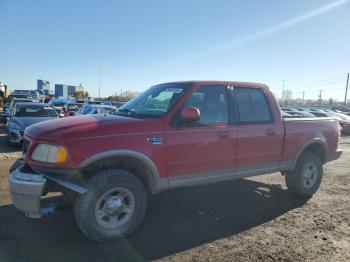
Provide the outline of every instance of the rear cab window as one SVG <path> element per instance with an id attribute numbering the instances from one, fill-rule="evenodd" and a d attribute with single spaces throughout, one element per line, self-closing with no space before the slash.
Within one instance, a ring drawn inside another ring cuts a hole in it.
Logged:
<path id="1" fill-rule="evenodd" d="M 238 122 L 241 124 L 272 123 L 273 119 L 269 102 L 263 90 L 259 88 L 245 87 L 235 87 L 233 93 L 234 91 L 234 102 L 236 106 L 238 117 Z"/>

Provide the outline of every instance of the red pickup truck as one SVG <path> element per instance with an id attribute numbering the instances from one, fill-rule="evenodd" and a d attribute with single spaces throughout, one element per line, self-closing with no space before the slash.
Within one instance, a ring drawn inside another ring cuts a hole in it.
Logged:
<path id="1" fill-rule="evenodd" d="M 262 84 L 238 82 L 208 81 L 191 81 L 167 83 L 153 86 L 137 97 L 120 107 L 115 115 L 89 115 L 53 120 L 31 126 L 25 130 L 23 150 L 23 156 L 11 167 L 9 180 L 11 193 L 14 205 L 29 216 L 38 218 L 45 214 L 59 210 L 64 206 L 73 206 L 77 223 L 86 236 L 95 241 L 114 239 L 133 232 L 141 222 L 146 210 L 148 195 L 173 188 L 203 184 L 276 172 L 281 172 L 285 177 L 288 189 L 302 197 L 311 197 L 320 185 L 323 174 L 322 165 L 341 156 L 341 152 L 338 148 L 340 130 L 337 120 L 329 118 L 321 119 L 282 119 L 280 108 L 269 88 Z M 41 198 L 49 192 L 62 192 L 64 201 L 58 205 L 49 207 L 43 205 Z"/>

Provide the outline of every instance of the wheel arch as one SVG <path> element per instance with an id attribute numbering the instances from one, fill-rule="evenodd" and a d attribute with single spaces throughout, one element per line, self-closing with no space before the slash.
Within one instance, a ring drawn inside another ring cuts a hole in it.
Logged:
<path id="1" fill-rule="evenodd" d="M 147 156 L 139 152 L 131 150 L 111 150 L 109 151 L 103 152 L 90 157 L 82 162 L 79 166 L 85 173 L 89 175 L 93 175 L 94 171 L 101 170 L 113 168 L 119 168 L 130 172 L 137 176 L 141 181 L 149 192 L 154 193 L 164 190 L 168 188 L 168 178 L 161 178 L 158 170 L 156 166 L 152 160 Z"/>
<path id="2" fill-rule="evenodd" d="M 327 159 L 327 154 L 328 150 L 326 142 L 322 139 L 320 138 L 316 138 L 314 139 L 313 139 L 304 144 L 304 145 L 298 152 L 296 159 L 293 164 L 293 169 L 294 169 L 298 161 L 302 155 L 303 153 L 308 152 L 314 154 L 320 158 L 322 164 L 326 163 Z"/>

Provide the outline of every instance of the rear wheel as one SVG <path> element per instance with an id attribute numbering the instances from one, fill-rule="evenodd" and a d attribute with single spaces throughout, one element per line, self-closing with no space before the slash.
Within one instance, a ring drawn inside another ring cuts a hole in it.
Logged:
<path id="1" fill-rule="evenodd" d="M 322 164 L 319 158 L 315 155 L 311 153 L 305 152 L 299 159 L 294 170 L 286 173 L 285 177 L 287 188 L 297 195 L 303 197 L 311 197 L 318 189 L 321 183 L 323 175 L 323 169 Z"/>
<path id="2" fill-rule="evenodd" d="M 75 204 L 75 215 L 78 225 L 86 236 L 92 240 L 99 242 L 118 238 L 125 234 L 130 234 L 137 229 L 145 213 L 147 202 L 147 195 L 144 186 L 137 177 L 123 170 L 110 170 L 97 173 L 89 183 L 88 192 L 77 197 Z"/>

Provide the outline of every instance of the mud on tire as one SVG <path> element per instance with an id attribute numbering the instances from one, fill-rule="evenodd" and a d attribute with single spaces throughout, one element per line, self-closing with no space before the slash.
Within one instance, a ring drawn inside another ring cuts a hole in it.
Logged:
<path id="1" fill-rule="evenodd" d="M 83 233 L 91 240 L 98 242 L 116 239 L 126 234 L 130 234 L 135 231 L 141 222 L 145 213 L 147 202 L 147 195 L 144 187 L 138 178 L 130 173 L 123 170 L 116 169 L 98 172 L 89 182 L 88 190 L 85 194 L 79 195 L 76 199 L 74 207 L 75 217 L 78 224 Z"/>
<path id="2" fill-rule="evenodd" d="M 321 161 L 317 156 L 308 152 L 304 152 L 301 156 L 298 161 L 294 170 L 286 173 L 285 178 L 288 189 L 297 195 L 301 197 L 311 197 L 318 189 L 322 181 L 323 173 L 323 169 Z"/>

